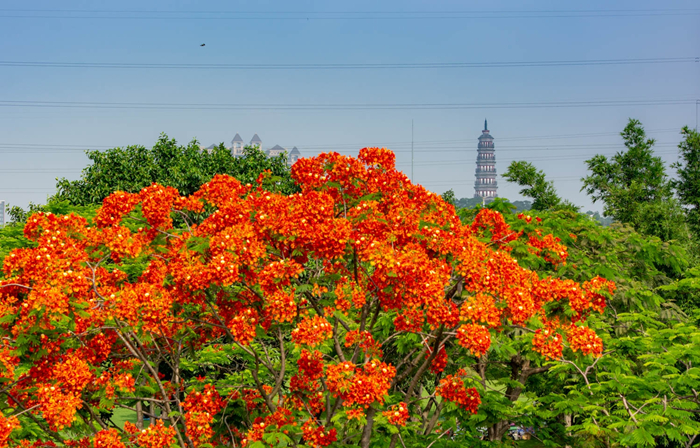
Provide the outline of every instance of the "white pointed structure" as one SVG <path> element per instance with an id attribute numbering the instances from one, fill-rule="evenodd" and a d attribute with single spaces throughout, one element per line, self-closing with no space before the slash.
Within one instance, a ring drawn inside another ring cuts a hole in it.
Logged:
<path id="1" fill-rule="evenodd" d="M 491 202 L 497 195 L 497 180 L 495 150 L 493 142 L 493 137 L 488 129 L 487 121 L 485 119 L 484 130 L 479 138 L 476 168 L 475 192 L 474 197 L 482 198 L 483 203 Z"/>

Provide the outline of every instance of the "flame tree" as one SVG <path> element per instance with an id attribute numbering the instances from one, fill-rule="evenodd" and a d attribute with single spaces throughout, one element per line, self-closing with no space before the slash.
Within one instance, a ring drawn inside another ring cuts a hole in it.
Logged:
<path id="1" fill-rule="evenodd" d="M 302 192 L 284 196 L 265 187 L 265 174 L 253 186 L 219 174 L 189 197 L 156 183 L 137 193 L 116 192 L 106 198 L 93 223 L 74 215 L 35 214 L 28 219 L 24 233 L 37 247 L 13 250 L 4 262 L 4 279 L 0 281 L 0 389 L 5 397 L 0 422 L 0 446 L 31 446 L 34 440 L 84 447 L 327 446 L 331 444 L 368 447 L 375 438 L 386 437 L 393 447 L 407 436 L 434 439 L 454 432 L 461 418 L 477 411 L 487 382 L 478 375 L 479 361 L 489 348 L 492 334 L 517 327 L 540 361 L 561 358 L 564 348 L 598 357 L 602 352 L 601 340 L 584 323 L 591 312 L 601 312 L 614 285 L 598 277 L 583 283 L 546 277 L 520 266 L 509 252 L 508 242 L 522 237 L 530 251 L 552 264 L 566 263 L 567 251 L 553 236 L 512 231 L 497 211 L 482 210 L 471 225 L 461 224 L 454 208 L 395 169 L 394 153 L 386 149 L 364 148 L 356 159 L 332 153 L 298 161 L 291 171 Z M 128 409 L 140 417 L 135 424 L 115 425 L 110 417 L 116 409 Z"/>

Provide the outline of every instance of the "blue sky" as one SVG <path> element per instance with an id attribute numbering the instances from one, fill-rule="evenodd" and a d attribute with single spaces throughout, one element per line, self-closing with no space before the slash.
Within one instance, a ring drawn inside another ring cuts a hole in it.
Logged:
<path id="1" fill-rule="evenodd" d="M 127 1 L 115 2 L 4 0 L 0 9 L 0 199 L 23 207 L 30 201 L 42 203 L 53 190 L 56 177 L 77 178 L 88 160 L 78 148 L 102 148 L 134 144 L 152 145 L 162 131 L 184 143 L 194 138 L 206 145 L 231 140 L 237 132 L 247 141 L 257 132 L 265 145 L 298 146 L 304 156 L 332 150 L 355 155 L 362 146 L 386 146 L 397 151 L 398 166 L 410 175 L 411 120 L 414 124 L 414 180 L 439 193 L 452 187 L 458 197 L 472 197 L 477 140 L 486 117 L 495 139 L 498 172 L 502 173 L 510 160 L 530 160 L 552 178 L 561 195 L 586 208 L 600 210 L 580 190 L 579 178 L 585 175 L 584 159 L 598 153 L 611 155 L 622 147 L 618 134 L 630 117 L 638 118 L 657 141 L 659 154 L 669 163 L 675 160 L 679 128 L 696 123 L 696 104 L 643 105 L 542 108 L 481 108 L 450 110 L 205 110 L 17 107 L 1 101 L 57 101 L 226 104 L 529 103 L 616 100 L 691 100 L 700 98 L 700 63 L 511 67 L 392 70 L 217 70 L 127 69 L 2 66 L 1 61 L 121 63 L 236 64 L 490 62 L 692 57 L 700 56 L 700 8 L 695 1 L 537 2 L 495 1 L 357 1 L 353 2 Z M 500 179 L 498 195 L 519 200 L 518 188 Z M 593 10 L 592 14 L 535 13 L 526 18 L 516 11 Z M 418 18 L 396 18 L 398 12 L 418 12 Z M 473 12 L 469 18 L 454 18 L 454 11 Z M 599 11 L 615 9 L 624 12 L 601 17 Z M 88 12 L 117 9 L 120 13 Z M 87 12 L 56 12 L 57 8 Z M 637 16 L 623 11 L 642 11 Z M 375 13 L 351 15 L 347 12 Z"/>

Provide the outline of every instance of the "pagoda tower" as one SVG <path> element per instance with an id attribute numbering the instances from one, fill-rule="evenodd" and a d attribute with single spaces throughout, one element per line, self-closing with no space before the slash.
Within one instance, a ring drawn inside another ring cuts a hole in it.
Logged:
<path id="1" fill-rule="evenodd" d="M 476 165 L 475 198 L 481 198 L 484 203 L 491 202 L 497 195 L 496 167 L 495 152 L 493 138 L 489 132 L 486 119 L 481 137 L 479 137 L 477 161 Z"/>

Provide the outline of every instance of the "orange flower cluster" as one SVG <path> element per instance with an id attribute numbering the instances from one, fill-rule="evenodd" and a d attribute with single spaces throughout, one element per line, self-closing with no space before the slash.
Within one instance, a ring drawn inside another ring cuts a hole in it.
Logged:
<path id="1" fill-rule="evenodd" d="M 467 297 L 461 306 L 460 311 L 460 318 L 465 321 L 469 322 L 485 324 L 491 328 L 495 328 L 501 325 L 502 312 L 496 307 L 495 302 L 492 297 L 479 293 L 475 294 L 477 295 Z"/>
<path id="2" fill-rule="evenodd" d="M 546 322 L 545 328 L 536 330 L 532 343 L 534 350 L 549 359 L 555 360 L 562 358 L 563 348 L 563 338 L 557 331 L 558 326 L 556 322 Z"/>
<path id="3" fill-rule="evenodd" d="M 356 344 L 366 352 L 366 356 L 381 358 L 382 354 L 381 346 L 376 342 L 370 332 L 366 331 L 353 330 L 346 334 L 345 343 L 345 347 L 350 347 Z"/>
<path id="4" fill-rule="evenodd" d="M 473 324 L 466 324 L 459 327 L 457 331 L 457 339 L 460 345 L 469 350 L 474 356 L 479 357 L 487 352 L 491 342 L 490 334 L 487 328 L 481 325 Z"/>
<path id="5" fill-rule="evenodd" d="M 118 191 L 105 198 L 101 208 L 99 209 L 95 218 L 95 224 L 102 228 L 106 228 L 119 225 L 123 217 L 132 211 L 141 200 L 140 195 Z"/>
<path id="6" fill-rule="evenodd" d="M 361 368 L 354 366 L 351 362 L 346 362 L 328 366 L 326 372 L 326 384 L 335 397 L 341 397 L 345 406 L 359 405 L 365 408 L 374 402 L 383 403 L 391 382 L 396 373 L 396 369 L 392 366 L 376 360 L 371 360 Z"/>
<path id="7" fill-rule="evenodd" d="M 19 358 L 12 354 L 14 347 L 10 346 L 7 341 L 2 341 L 0 344 L 0 378 L 14 379 L 14 375 L 15 369 L 19 363 Z"/>
<path id="8" fill-rule="evenodd" d="M 438 351 L 437 355 L 433 359 L 431 363 L 430 368 L 431 372 L 437 374 L 441 372 L 446 368 L 448 361 L 448 356 L 447 352 L 443 346 L 441 346 Z M 428 351 L 426 353 L 426 358 L 429 358 L 432 353 L 433 349 L 429 347 Z"/>
<path id="9" fill-rule="evenodd" d="M 137 193 L 116 192 L 105 199 L 92 224 L 82 217 L 38 213 L 29 217 L 24 231 L 34 247 L 12 251 L 3 264 L 4 279 L 0 281 L 0 377 L 12 385 L 13 397 L 57 429 L 69 427 L 85 401 L 98 409 L 103 396 L 119 405 L 120 395 L 137 392 L 135 376 L 143 374 L 162 400 L 173 400 L 201 382 L 175 374 L 168 378 L 148 368 L 166 359 L 179 359 L 183 348 L 197 352 L 226 341 L 261 363 L 296 371 L 255 378 L 256 384 L 242 384 L 229 402 L 240 400 L 256 424 L 219 432 L 214 419 L 224 404 L 214 386 L 187 395 L 183 405 L 187 413 L 174 429 L 159 423 L 134 436 L 142 447 L 168 446 L 184 434 L 188 445 L 215 444 L 229 437 L 259 441 L 267 426 L 298 425 L 296 436 L 317 447 L 334 442 L 335 430 L 316 426 L 315 419 L 335 399 L 342 399 L 347 418 L 359 418 L 370 405 L 381 411 L 397 368 L 383 359 L 384 337 L 412 332 L 417 359 L 431 357 L 433 348 L 424 342 L 440 332 L 445 339 L 429 368 L 436 374 L 465 359 L 463 352 L 480 356 L 489 350 L 491 334 L 508 325 L 530 326 L 539 321 L 546 323 L 533 337 L 532 348 L 547 358 L 560 359 L 565 338 L 572 349 L 597 356 L 603 350 L 599 338 L 582 324 L 591 312 L 602 312 L 615 285 L 599 277 L 584 283 L 543 277 L 519 265 L 509 252 L 512 241 L 523 237 L 537 255 L 554 263 L 566 261 L 566 249 L 553 236 L 512 230 L 498 212 L 482 208 L 471 225 L 463 225 L 452 206 L 396 170 L 394 153 L 384 148 L 363 148 L 357 158 L 330 153 L 295 162 L 291 172 L 301 192 L 289 195 L 268 191 L 269 173 L 262 175 L 256 185 L 244 185 L 228 175 L 217 175 L 191 196 L 182 196 L 173 188 L 154 184 Z M 465 388 L 461 377 L 447 376 L 437 388 L 441 396 L 474 413 L 481 400 L 475 390 Z M 261 333 L 298 346 L 285 352 L 285 362 L 271 362 L 268 341 L 257 343 Z M 393 424 L 404 425 L 410 415 L 407 406 L 384 409 Z M 553 323 L 546 304 L 558 301 L 557 314 L 575 317 Z M 121 448 L 112 433 L 104 432 L 92 439 Z M 264 402 L 258 388 L 274 395 Z M 324 342 L 333 350 L 312 351 Z M 183 220 L 187 211 L 194 212 L 194 219 Z M 19 363 L 27 363 L 29 369 L 15 369 Z M 176 350 L 172 358 L 162 351 Z M 217 350 L 208 354 L 228 357 Z M 175 219 L 184 224 L 173 229 Z"/>
<path id="10" fill-rule="evenodd" d="M 0 412 L 0 448 L 4 448 L 8 447 L 8 443 L 10 436 L 12 432 L 20 427 L 19 420 L 15 417 L 6 417 L 4 413 Z"/>
<path id="11" fill-rule="evenodd" d="M 292 332 L 292 338 L 295 343 L 299 345 L 308 345 L 313 347 L 332 337 L 333 334 L 332 327 L 324 317 L 316 315 L 312 317 L 307 316 L 303 318 Z"/>
<path id="12" fill-rule="evenodd" d="M 165 426 L 161 420 L 156 420 L 156 424 L 150 426 L 139 433 L 137 437 L 137 442 L 140 448 L 171 448 L 175 443 L 175 439 L 176 433 L 174 428 Z"/>
<path id="13" fill-rule="evenodd" d="M 480 396 L 475 388 L 466 388 L 462 379 L 456 375 L 449 375 L 441 380 L 439 385 L 436 389 L 436 394 L 447 400 L 455 403 L 462 408 L 472 413 L 476 413 L 481 400 Z"/>
<path id="14" fill-rule="evenodd" d="M 45 419 L 53 429 L 59 430 L 72 425 L 77 410 L 82 408 L 82 403 L 80 398 L 74 394 L 64 392 L 59 388 L 53 385 L 45 384 L 38 384 L 37 396 L 37 400 L 41 407 Z"/>
<path id="15" fill-rule="evenodd" d="M 528 244 L 532 249 L 533 252 L 539 254 L 547 261 L 555 265 L 560 264 L 565 264 L 568 254 L 566 247 L 561 242 L 560 238 L 552 236 L 551 234 L 542 236 L 541 232 L 538 228 L 535 233 L 529 236 Z"/>
<path id="16" fill-rule="evenodd" d="M 591 328 L 572 324 L 567 331 L 567 338 L 570 348 L 575 351 L 580 351 L 585 355 L 591 354 L 595 356 L 601 356 L 603 349 L 602 341 Z"/>
<path id="17" fill-rule="evenodd" d="M 116 429 L 108 429 L 106 430 L 102 430 L 96 433 L 93 442 L 95 448 L 127 448 L 122 442 L 119 433 Z"/>
<path id="18" fill-rule="evenodd" d="M 475 233 L 486 236 L 490 236 L 490 240 L 503 248 L 508 242 L 516 240 L 522 234 L 519 232 L 514 232 L 506 222 L 502 215 L 498 212 L 493 210 L 484 208 L 477 215 L 471 227 Z"/>
<path id="19" fill-rule="evenodd" d="M 284 432 L 285 434 L 289 432 L 287 429 L 282 430 L 283 427 L 297 425 L 292 413 L 289 409 L 279 408 L 276 412 L 268 416 L 264 419 L 258 416 L 253 423 L 245 438 L 241 440 L 242 445 L 247 446 L 252 442 L 261 441 L 265 432 L 267 430 L 275 432 Z"/>
<path id="20" fill-rule="evenodd" d="M 337 440 L 337 430 L 334 428 L 328 430 L 322 427 L 317 426 L 312 420 L 307 420 L 302 429 L 305 442 L 310 446 L 314 448 L 324 447 L 329 445 Z"/>
<path id="21" fill-rule="evenodd" d="M 195 447 L 209 443 L 214 435 L 214 431 L 211 427 L 215 414 L 219 412 L 223 406 L 223 402 L 217 390 L 211 385 L 206 385 L 203 392 L 198 391 L 188 394 L 182 406 L 186 410 L 185 417 L 185 421 L 187 432 Z"/>
<path id="22" fill-rule="evenodd" d="M 405 426 L 406 422 L 409 418 L 409 414 L 406 403 L 401 402 L 393 406 L 386 411 L 383 412 L 383 414 L 387 419 L 389 423 L 394 425 L 401 426 Z"/>
<path id="23" fill-rule="evenodd" d="M 319 379 L 323 374 L 324 364 L 322 360 L 323 355 L 320 351 L 315 351 L 312 353 L 306 350 L 302 350 L 299 360 L 297 362 L 299 369 L 305 376 L 312 380 Z"/>

